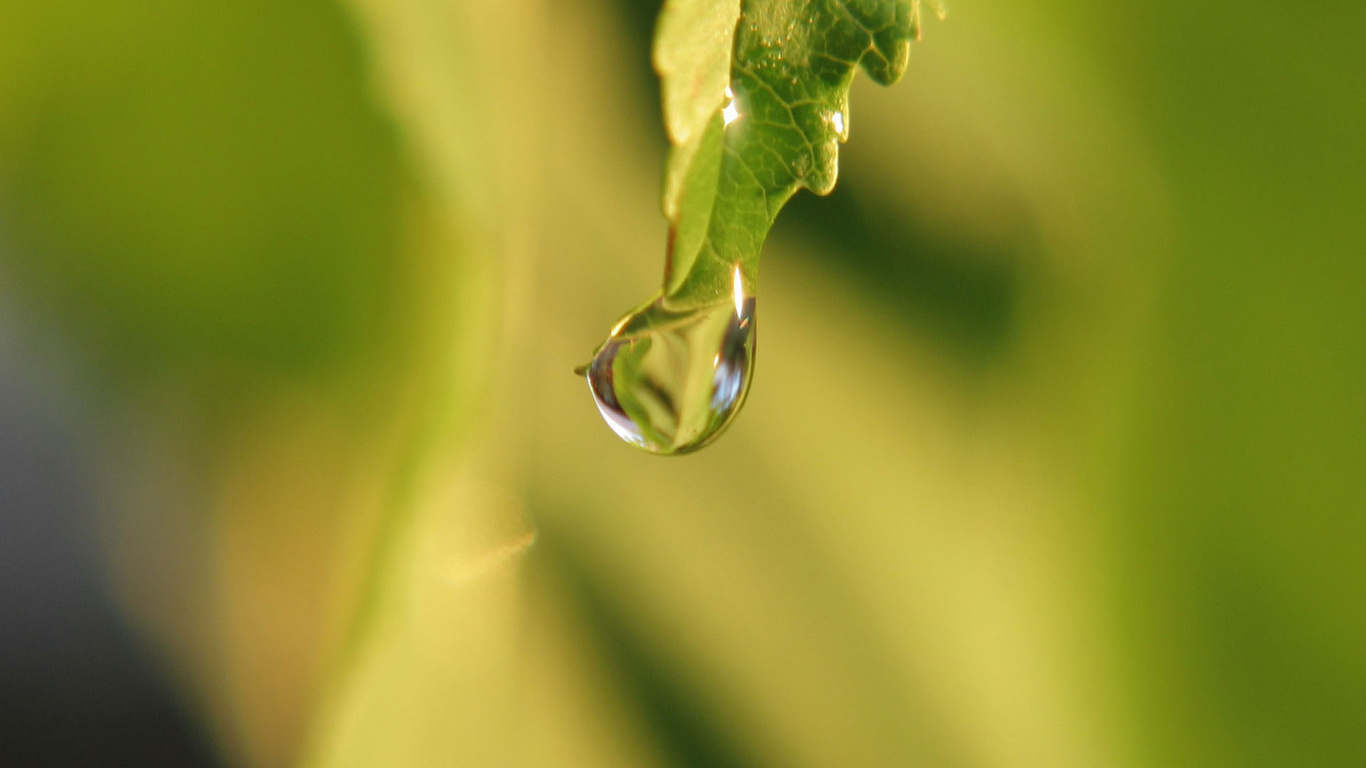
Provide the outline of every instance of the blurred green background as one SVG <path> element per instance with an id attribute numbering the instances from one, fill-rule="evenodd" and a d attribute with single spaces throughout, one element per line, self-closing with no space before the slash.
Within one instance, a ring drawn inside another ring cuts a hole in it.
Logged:
<path id="1" fill-rule="evenodd" d="M 887 90 L 856 82 L 838 190 L 826 199 L 801 193 L 780 216 L 761 269 L 762 352 L 746 412 L 716 446 L 681 460 L 642 455 L 611 436 L 571 368 L 584 362 L 618 315 L 658 287 L 666 234 L 657 199 L 665 145 L 648 51 L 658 2 L 622 0 L 313 0 L 177 3 L 152 0 L 0 0 L 0 762 L 6 765 L 441 766 L 1341 766 L 1366 764 L 1366 264 L 1366 4 L 961 2 L 928 26 L 903 83 Z"/>

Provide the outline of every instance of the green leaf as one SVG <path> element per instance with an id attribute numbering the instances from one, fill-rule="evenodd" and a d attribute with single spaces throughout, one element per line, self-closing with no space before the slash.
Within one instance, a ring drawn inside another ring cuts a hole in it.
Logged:
<path id="1" fill-rule="evenodd" d="M 920 0 L 750 0 L 742 5 L 735 1 L 669 0 L 661 12 L 653 57 L 661 78 L 666 127 L 673 145 L 666 170 L 662 205 L 671 227 L 664 293 L 681 304 L 704 304 L 730 291 L 733 270 L 738 264 L 750 286 L 756 282 L 759 256 L 768 231 L 782 206 L 802 186 L 824 196 L 833 189 L 837 175 L 838 145 L 849 137 L 848 93 L 857 65 L 884 86 L 899 80 L 906 67 L 912 40 L 918 37 Z"/>
<path id="2" fill-rule="evenodd" d="M 723 102 L 724 90 L 729 83 L 732 42 L 741 7 L 741 0 L 671 0 L 665 4 L 659 18 L 653 62 L 662 79 L 662 103 L 669 138 L 676 145 L 696 145 L 694 141 Z"/>

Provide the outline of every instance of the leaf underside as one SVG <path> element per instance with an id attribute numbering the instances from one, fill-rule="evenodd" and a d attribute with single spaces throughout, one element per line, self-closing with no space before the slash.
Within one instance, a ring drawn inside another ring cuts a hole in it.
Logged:
<path id="1" fill-rule="evenodd" d="M 677 305 L 704 305 L 730 290 L 733 271 L 738 265 L 751 288 L 756 282 L 759 256 L 768 231 L 782 206 L 800 186 L 822 195 L 832 191 L 837 177 L 838 144 L 847 138 L 849 127 L 848 92 L 858 65 L 881 85 L 897 81 L 906 69 L 911 43 L 919 35 L 919 0 L 669 0 L 661 12 L 653 57 L 661 77 L 665 119 L 672 146 L 664 178 L 663 207 L 670 224 L 669 256 L 663 293 Z"/>

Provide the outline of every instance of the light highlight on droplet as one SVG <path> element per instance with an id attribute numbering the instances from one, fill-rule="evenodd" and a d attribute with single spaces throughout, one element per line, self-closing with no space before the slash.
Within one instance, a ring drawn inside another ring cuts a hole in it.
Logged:
<path id="1" fill-rule="evenodd" d="M 742 316 L 745 296 L 742 273 L 739 265 L 734 266 L 733 277 L 733 300 L 737 317 Z"/>
<path id="2" fill-rule="evenodd" d="M 730 86 L 726 86 L 724 90 L 727 101 L 722 110 L 723 124 L 728 126 L 740 117 L 740 112 L 738 108 L 733 90 Z"/>

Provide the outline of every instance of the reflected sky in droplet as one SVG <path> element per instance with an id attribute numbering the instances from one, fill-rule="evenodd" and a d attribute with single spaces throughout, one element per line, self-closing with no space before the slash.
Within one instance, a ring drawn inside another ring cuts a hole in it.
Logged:
<path id="1" fill-rule="evenodd" d="M 599 387 L 600 383 L 611 380 L 610 370 L 620 346 L 609 344 L 591 363 L 585 372 L 596 406 L 609 427 L 623 440 L 639 447 L 645 447 L 645 441 L 638 426 L 625 414 L 616 398 L 615 391 L 610 387 Z"/>

